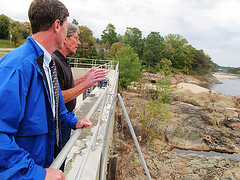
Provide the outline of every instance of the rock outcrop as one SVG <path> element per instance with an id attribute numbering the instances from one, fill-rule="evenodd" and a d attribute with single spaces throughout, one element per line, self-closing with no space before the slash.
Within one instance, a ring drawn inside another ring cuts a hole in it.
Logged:
<path id="1" fill-rule="evenodd" d="M 176 153 L 171 150 L 175 148 L 186 150 L 201 151 L 214 151 L 220 153 L 239 153 L 240 149 L 240 97 L 224 95 L 199 86 L 204 82 L 213 83 L 219 83 L 219 81 L 211 75 L 206 77 L 195 77 L 179 75 L 172 75 L 170 78 L 173 88 L 173 97 L 169 104 L 167 105 L 172 115 L 171 120 L 165 123 L 162 127 L 163 134 L 162 139 L 157 139 L 154 143 L 141 145 L 144 156 L 152 178 L 161 180 L 172 179 L 206 180 L 215 179 L 232 179 L 230 180 L 240 179 L 240 161 L 235 159 L 230 159 L 222 157 L 207 157 L 202 155 L 185 153 Z M 124 122 L 124 118 L 120 113 L 117 125 L 120 125 L 118 133 L 116 133 L 115 144 L 118 156 L 117 167 L 117 179 L 147 179 L 145 173 L 133 142 Z M 134 104 L 139 104 L 143 102 L 138 93 L 121 92 L 129 113 L 134 110 Z M 146 82 L 141 82 L 141 87 L 145 91 L 151 89 L 156 90 L 154 82 L 162 79 L 163 77 L 159 75 L 153 75 L 145 73 Z M 132 119 L 133 127 L 139 135 L 139 128 L 136 122 Z M 132 92 L 138 90 L 139 86 L 136 83 L 131 89 Z"/>
<path id="2" fill-rule="evenodd" d="M 166 130 L 166 137 L 168 141 L 173 147 L 177 148 L 204 151 L 212 151 L 234 153 L 239 153 L 240 136 L 239 127 L 240 129 L 239 108 L 239 97 L 229 96 L 214 92 L 196 85 L 185 83 L 180 83 L 175 88 L 173 95 L 173 100 L 170 105 L 171 110 L 175 119 L 177 119 L 178 123 L 171 124 Z"/>

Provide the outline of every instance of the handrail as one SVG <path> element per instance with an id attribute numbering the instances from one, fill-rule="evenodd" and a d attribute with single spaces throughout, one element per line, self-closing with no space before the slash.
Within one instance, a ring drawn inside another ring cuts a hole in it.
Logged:
<path id="1" fill-rule="evenodd" d="M 93 59 L 77 58 L 68 57 L 68 59 L 74 61 L 69 64 L 73 64 L 75 68 L 76 65 L 83 65 L 93 67 L 100 67 L 98 68 L 104 67 L 104 66 L 108 68 L 110 67 L 110 68 L 115 66 L 115 62 L 116 63 L 119 61 L 111 60 L 107 60 Z M 88 63 L 84 63 L 78 62 L 75 61 L 80 61 L 78 60 L 88 61 Z"/>
<path id="2" fill-rule="evenodd" d="M 113 107 L 115 103 L 117 95 L 115 94 L 113 98 L 109 112 L 107 123 L 104 137 L 103 148 L 101 155 L 100 163 L 99 178 L 101 180 L 102 180 L 103 176 L 103 165 L 105 160 L 104 156 L 105 158 L 105 152 L 107 140 L 109 130 L 110 126 L 110 122 L 113 112 Z"/>
<path id="3" fill-rule="evenodd" d="M 109 92 L 112 94 L 116 94 L 114 92 L 117 85 L 117 82 L 116 84 L 118 77 L 118 71 L 119 63 L 117 63 L 114 76 L 114 80 L 111 91 Z"/>
<path id="4" fill-rule="evenodd" d="M 94 113 L 97 109 L 101 101 L 103 100 L 101 109 L 97 124 L 94 130 L 92 137 L 84 155 L 82 162 L 79 167 L 75 180 L 79 180 L 80 179 L 82 175 L 89 155 L 91 150 L 95 144 L 98 133 L 101 123 L 101 121 L 107 97 L 107 93 L 109 89 L 109 93 L 111 99 L 112 97 L 112 102 L 110 107 L 106 126 L 104 139 L 102 149 L 99 169 L 98 176 L 99 179 L 102 180 L 104 177 L 103 172 L 104 174 L 104 163 L 106 163 L 105 157 L 107 145 L 107 141 L 109 132 L 110 124 L 113 112 L 114 105 L 118 96 L 121 106 L 128 125 L 132 135 L 134 141 L 145 171 L 147 176 L 148 180 L 151 180 L 151 177 L 145 161 L 140 147 L 134 131 L 130 120 L 121 96 L 119 95 L 121 94 L 116 94 L 114 91 L 117 85 L 118 72 L 118 68 L 119 64 L 117 63 L 115 66 L 115 72 L 113 76 L 114 80 L 110 91 L 110 87 L 105 88 L 104 91 L 93 106 L 92 107 L 86 116 L 86 118 L 91 119 Z M 54 168 L 59 169 L 66 158 L 68 154 L 78 139 L 82 132 L 83 128 L 81 128 L 76 130 L 64 147 L 53 162 L 50 167 Z M 110 63 L 106 63 L 111 65 L 113 65 Z"/>
<path id="5" fill-rule="evenodd" d="M 138 154 L 139 152 L 140 158 L 141 160 L 147 176 L 148 178 L 148 180 L 151 180 L 151 177 L 145 161 L 140 147 L 134 131 L 131 123 L 130 119 L 126 110 L 126 108 L 123 102 L 122 98 L 120 94 L 118 94 L 118 98 L 120 101 L 120 103 L 122 107 L 125 117 L 127 121 L 127 123 L 131 132 L 133 139 L 137 148 Z"/>
<path id="6" fill-rule="evenodd" d="M 95 140 L 97 136 L 100 125 L 101 119 L 102 119 L 103 111 L 106 101 L 106 98 L 104 98 L 104 101 L 103 101 L 101 110 L 100 115 L 98 121 L 98 123 L 92 137 L 90 142 L 86 151 L 86 153 L 83 158 L 82 162 L 80 166 L 77 174 L 75 178 L 75 180 L 79 180 L 81 177 L 86 163 L 92 147 L 95 142 Z M 108 88 L 106 88 L 103 94 L 103 97 L 106 97 L 106 93 Z"/>
<path id="7" fill-rule="evenodd" d="M 74 134 L 71 137 L 60 152 L 56 158 L 53 162 L 50 167 L 54 168 L 59 169 L 67 156 L 70 151 L 74 145 L 76 141 L 82 132 L 83 128 L 82 128 L 75 130 Z M 91 119 L 92 116 L 100 103 L 104 96 L 105 92 L 98 98 L 98 99 L 91 109 L 90 110 L 86 116 L 87 119 Z M 107 89 L 104 90 L 107 91 Z"/>
<path id="8" fill-rule="evenodd" d="M 68 154 L 74 145 L 79 136 L 81 135 L 83 128 L 82 128 L 75 130 L 75 132 L 74 133 L 65 145 L 64 147 L 58 155 L 54 160 L 50 167 L 54 168 L 59 169 L 66 158 Z M 103 97 L 104 92 L 98 99 L 97 101 L 93 106 L 89 112 L 86 116 L 86 118 L 90 119 L 100 103 Z M 96 61 L 110 62 L 110 60 L 98 60 Z M 114 86 L 112 90 L 114 90 L 116 79 L 115 82 L 113 84 Z M 68 58 L 71 59 L 81 59 L 79 58 Z M 118 68 L 118 62 L 117 64 L 117 70 Z M 94 60 L 92 59 L 91 59 L 92 61 Z M 107 91 L 107 89 L 104 90 Z M 86 60 L 85 58 L 84 60 Z M 115 73 L 116 75 L 116 72 Z"/>

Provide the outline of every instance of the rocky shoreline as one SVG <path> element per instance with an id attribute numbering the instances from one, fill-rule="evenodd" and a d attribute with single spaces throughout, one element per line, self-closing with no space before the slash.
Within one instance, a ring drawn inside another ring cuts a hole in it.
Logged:
<path id="1" fill-rule="evenodd" d="M 151 175 L 153 179 L 233 179 L 240 179 L 240 163 L 238 160 L 219 157 L 208 157 L 201 155 L 193 154 L 177 153 L 172 151 L 174 148 L 187 150 L 202 151 L 213 151 L 223 153 L 239 153 L 240 149 L 240 96 L 229 96 L 221 94 L 199 86 L 205 83 L 220 83 L 215 75 L 199 76 L 173 75 L 169 78 L 172 84 L 173 96 L 171 101 L 167 105 L 171 113 L 171 120 L 161 125 L 163 133 L 162 138 L 157 139 L 153 144 L 141 144 L 143 153 Z M 147 179 L 143 170 L 140 159 L 130 135 L 123 116 L 119 110 L 117 117 L 116 130 L 114 140 L 114 150 L 117 155 L 117 170 L 116 179 Z M 125 91 L 121 92 L 129 112 L 133 110 L 134 103 L 141 103 L 144 101 L 137 92 L 138 86 L 135 84 L 130 91 Z M 154 82 L 164 78 L 160 75 L 144 73 L 144 87 L 154 88 Z M 132 122 L 138 137 L 138 128 L 133 119 Z"/>

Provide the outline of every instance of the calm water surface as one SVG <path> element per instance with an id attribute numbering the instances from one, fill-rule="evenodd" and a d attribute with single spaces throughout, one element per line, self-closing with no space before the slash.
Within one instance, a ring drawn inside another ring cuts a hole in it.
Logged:
<path id="1" fill-rule="evenodd" d="M 239 161 L 240 161 L 240 156 L 239 152 L 238 154 L 220 153 L 212 151 L 208 152 L 200 151 L 184 150 L 178 149 L 173 149 L 173 152 L 181 153 L 192 154 L 205 155 L 203 156 L 211 157 L 218 156 L 231 159 L 235 159 Z"/>
<path id="2" fill-rule="evenodd" d="M 218 80 L 222 82 L 222 84 L 215 84 L 207 85 L 207 88 L 212 89 L 210 90 L 215 91 L 223 94 L 236 96 L 240 96 L 240 78 L 235 78 L 237 79 L 220 79 Z"/>

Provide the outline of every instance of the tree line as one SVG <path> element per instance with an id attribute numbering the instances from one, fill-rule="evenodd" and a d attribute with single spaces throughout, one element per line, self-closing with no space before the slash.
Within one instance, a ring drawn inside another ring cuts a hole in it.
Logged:
<path id="1" fill-rule="evenodd" d="M 123 35 L 117 34 L 115 26 L 110 22 L 102 32 L 101 38 L 95 38 L 91 29 L 86 26 L 79 25 L 77 20 L 73 19 L 72 23 L 76 24 L 79 28 L 79 39 L 81 44 L 76 53 L 72 57 L 91 59 L 109 59 L 118 60 L 120 63 L 120 78 L 124 76 L 122 84 L 125 88 L 132 81 L 139 77 L 141 69 L 152 73 L 163 72 L 166 74 L 174 73 L 195 74 L 206 74 L 216 70 L 219 66 L 212 61 L 210 56 L 206 54 L 202 49 L 197 49 L 188 43 L 187 39 L 178 34 L 169 34 L 163 37 L 159 32 L 153 31 L 144 38 L 141 30 L 136 27 L 127 27 L 125 32 Z M 12 36 L 12 41 L 16 44 L 22 39 L 26 39 L 31 33 L 31 29 L 29 22 L 22 22 L 14 21 L 2 13 L 0 16 L 0 39 L 6 39 Z M 131 66 L 132 70 L 129 70 Z"/>
<path id="2" fill-rule="evenodd" d="M 22 40 L 27 38 L 30 34 L 31 30 L 31 27 L 29 22 L 23 22 L 15 21 L 10 18 L 7 16 L 3 14 L 1 14 L 0 17 L 0 39 L 7 39 L 11 38 L 11 40 L 15 45 L 15 47 L 18 43 L 22 43 Z"/>
<path id="3" fill-rule="evenodd" d="M 84 26 L 79 26 L 80 30 L 79 38 L 82 43 L 80 49 L 79 47 L 78 53 L 73 56 L 78 57 L 90 58 L 103 59 L 114 59 L 118 51 L 124 46 L 130 46 L 134 53 L 136 53 L 138 58 L 141 63 L 142 68 L 154 73 L 161 71 L 168 73 L 202 74 L 210 73 L 210 72 L 214 71 L 217 66 L 211 59 L 211 57 L 202 50 L 198 50 L 188 43 L 187 39 L 178 34 L 169 34 L 164 37 L 158 32 L 151 32 L 145 39 L 142 35 L 142 31 L 135 27 L 127 27 L 124 35 L 116 34 L 116 27 L 111 23 L 107 25 L 106 29 L 102 31 L 101 38 L 99 39 L 94 39 L 92 31 L 88 27 Z"/>

